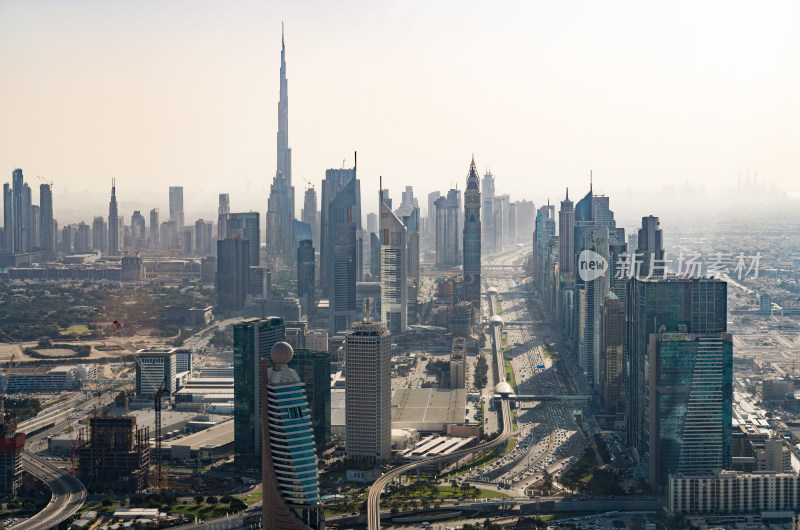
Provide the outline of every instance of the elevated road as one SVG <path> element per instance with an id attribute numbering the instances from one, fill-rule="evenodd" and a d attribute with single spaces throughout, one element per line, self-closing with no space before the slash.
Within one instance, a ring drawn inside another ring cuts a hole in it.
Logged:
<path id="1" fill-rule="evenodd" d="M 46 484 L 51 489 L 52 495 L 50 502 L 45 508 L 27 520 L 14 524 L 10 528 L 22 530 L 45 529 L 53 528 L 73 515 L 82 507 L 86 499 L 87 492 L 83 484 L 76 478 L 34 454 L 26 452 L 22 456 L 24 470 Z"/>
<path id="2" fill-rule="evenodd" d="M 506 443 L 513 435 L 513 429 L 510 403 L 507 396 L 502 399 L 502 430 L 499 436 L 493 440 L 446 455 L 430 457 L 400 466 L 383 475 L 373 483 L 369 491 L 367 503 L 367 521 L 369 530 L 380 530 L 380 497 L 383 490 L 393 478 L 422 466 L 463 458 L 477 452 L 495 448 Z M 502 351 L 500 344 L 500 326 L 493 326 L 492 339 L 492 347 L 495 358 L 499 365 L 495 366 L 495 370 L 504 370 Z M 490 295 L 490 314 L 495 315 L 496 295 Z"/>

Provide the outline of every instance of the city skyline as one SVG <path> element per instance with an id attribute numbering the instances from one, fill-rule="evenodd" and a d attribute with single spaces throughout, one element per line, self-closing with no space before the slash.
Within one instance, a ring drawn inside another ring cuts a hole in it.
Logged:
<path id="1" fill-rule="evenodd" d="M 410 15 L 365 7 L 355 13 L 375 23 L 346 38 L 290 9 L 281 14 L 243 3 L 225 12 L 224 22 L 209 22 L 218 12 L 209 6 L 192 6 L 192 25 L 176 22 L 185 4 L 172 4 L 157 23 L 147 18 L 156 8 L 128 13 L 125 4 L 110 8 L 90 2 L 46 8 L 36 3 L 8 3 L 0 22 L 0 50 L 16 50 L 6 63 L 12 83 L 0 89 L 3 112 L 14 126 L 0 133 L 5 149 L 0 162 L 10 173 L 16 166 L 55 182 L 64 197 L 79 196 L 92 205 L 112 177 L 126 193 L 119 210 L 150 210 L 163 182 L 186 186 L 187 217 L 214 207 L 218 193 L 229 193 L 238 210 L 263 210 L 277 158 L 271 139 L 278 113 L 281 20 L 286 20 L 286 53 L 291 63 L 294 185 L 304 178 L 317 185 L 328 168 L 339 167 L 355 148 L 362 152 L 362 178 L 409 182 L 422 192 L 433 177 L 441 188 L 459 183 L 464 152 L 476 151 L 496 176 L 503 192 L 540 203 L 560 196 L 564 179 L 578 184 L 593 168 L 598 191 L 610 194 L 655 183 L 676 185 L 688 182 L 711 190 L 757 173 L 760 182 L 796 193 L 792 171 L 800 161 L 792 149 L 796 119 L 790 97 L 797 89 L 794 60 L 781 51 L 790 48 L 794 7 L 787 3 L 751 13 L 739 3 L 726 10 L 722 21 L 711 7 L 666 12 L 656 24 L 648 13 L 617 3 L 599 13 L 590 5 L 574 20 L 554 6 L 519 8 L 541 32 L 520 29 L 511 17 L 468 4 L 453 18 L 443 3 L 421 10 L 411 26 L 383 22 Z M 453 54 L 445 36 L 480 21 L 479 39 Z M 26 57 L 64 89 L 52 94 L 26 88 L 42 74 L 30 72 Z M 317 80 L 339 74 L 337 58 L 348 58 L 349 89 Z M 211 48 L 203 30 L 226 34 L 233 27 L 239 32 L 218 50 Z M 355 4 L 327 14 L 347 28 Z M 438 152 L 412 146 L 404 138 L 414 122 L 417 145 L 436 142 Z M 35 15 L 51 33 L 18 31 Z M 71 223 L 67 201 L 55 201 L 55 215 Z M 113 70 L 98 68 L 116 54 L 128 60 Z M 203 66 L 185 58 L 194 45 L 207 61 Z M 357 46 L 358 35 L 374 37 L 375 50 Z M 84 124 L 77 134 L 56 136 L 64 125 Z M 154 43 L 145 44 L 135 35 L 144 28 L 153 33 Z M 177 46 L 166 33 L 170 23 L 185 43 Z M 454 106 L 473 108 L 466 125 Z M 177 71 L 168 71 L 162 61 L 183 59 Z M 66 38 L 76 26 L 85 32 L 85 40 Z M 563 64 L 555 64 L 547 51 L 557 47 Z M 86 21 L 102 17 L 108 24 L 84 28 Z M 89 163 L 76 157 L 94 143 Z M 201 82 L 212 71 L 227 82 Z M 540 28 L 539 14 L 560 30 Z M 57 37 L 62 36 L 64 51 L 50 49 Z M 454 95 L 433 106 L 437 96 L 454 90 Z M 159 102 L 154 91 L 140 84 L 157 81 Z M 321 40 L 329 44 L 323 54 L 313 44 Z M 86 42 L 103 41 L 102 53 Z M 150 54 L 157 42 L 164 58 Z M 535 85 L 533 96 L 515 97 Z M 376 127 L 375 119 L 397 126 Z M 125 105 L 118 104 L 120 94 L 128 94 Z M 37 142 L 26 141 L 36 129 Z M 407 156 L 396 157 L 398 145 Z"/>

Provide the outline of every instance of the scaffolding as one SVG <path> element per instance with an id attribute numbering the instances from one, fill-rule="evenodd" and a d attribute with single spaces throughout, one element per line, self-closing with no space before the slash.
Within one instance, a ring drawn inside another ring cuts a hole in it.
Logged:
<path id="1" fill-rule="evenodd" d="M 149 486 L 150 447 L 149 438 L 149 428 L 136 429 L 136 419 L 131 416 L 96 416 L 91 418 L 89 428 L 81 428 L 78 435 L 75 452 L 78 458 L 78 477 L 87 487 L 88 491 L 97 492 L 132 493 L 146 490 Z"/>

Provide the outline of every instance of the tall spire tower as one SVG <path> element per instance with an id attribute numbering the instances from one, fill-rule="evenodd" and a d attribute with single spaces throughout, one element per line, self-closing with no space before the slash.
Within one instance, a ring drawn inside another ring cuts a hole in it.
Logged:
<path id="1" fill-rule="evenodd" d="M 466 189 L 464 195 L 463 259 L 464 291 L 464 300 L 473 304 L 478 312 L 480 308 L 481 266 L 481 221 L 480 212 L 481 204 L 480 183 L 473 156 L 468 173 Z"/>
<path id="2" fill-rule="evenodd" d="M 291 219 L 295 219 L 295 201 L 294 188 L 292 184 L 291 165 L 291 150 L 288 146 L 288 87 L 286 73 L 285 48 L 284 32 L 282 22 L 282 40 L 280 74 L 280 98 L 278 104 L 277 160 L 277 168 L 276 175 L 282 175 L 285 179 L 289 187 Z"/>

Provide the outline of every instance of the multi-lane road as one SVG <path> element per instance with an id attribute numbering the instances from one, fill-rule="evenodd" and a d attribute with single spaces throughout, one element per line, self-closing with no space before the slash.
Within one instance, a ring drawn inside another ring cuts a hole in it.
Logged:
<path id="1" fill-rule="evenodd" d="M 48 485 L 52 493 L 51 500 L 45 508 L 30 518 L 21 521 L 11 526 L 11 528 L 22 530 L 45 529 L 53 528 L 70 517 L 82 507 L 85 501 L 87 493 L 83 484 L 76 478 L 50 463 L 31 453 L 25 452 L 23 456 L 23 466 L 25 471 Z"/>
<path id="2" fill-rule="evenodd" d="M 422 466 L 463 458 L 476 452 L 494 448 L 507 443 L 508 439 L 514 434 L 511 415 L 511 409 L 508 399 L 503 399 L 501 408 L 502 416 L 502 430 L 499 436 L 493 440 L 459 451 L 446 455 L 427 458 L 400 466 L 384 474 L 374 482 L 369 491 L 367 503 L 367 521 L 369 530 L 380 530 L 380 497 L 383 490 L 394 478 Z M 500 333 L 498 325 L 492 327 L 492 349 L 497 363 L 498 359 L 500 364 L 497 370 L 502 370 L 502 347 L 500 341 Z M 494 314 L 493 300 L 490 300 L 490 314 Z"/>

